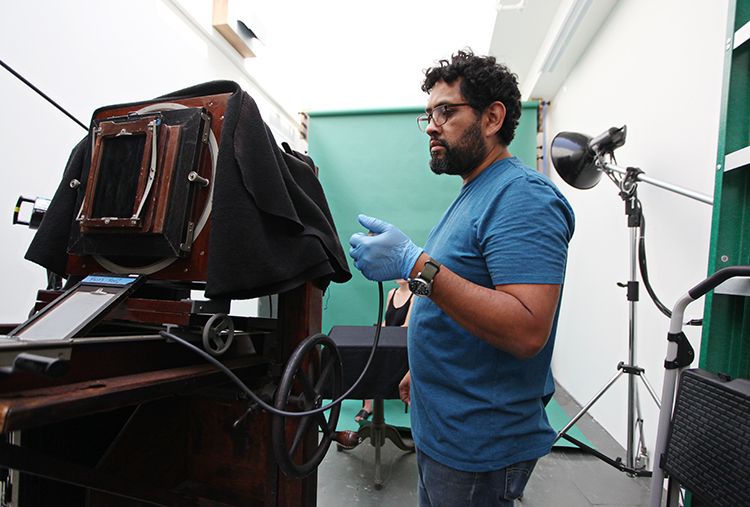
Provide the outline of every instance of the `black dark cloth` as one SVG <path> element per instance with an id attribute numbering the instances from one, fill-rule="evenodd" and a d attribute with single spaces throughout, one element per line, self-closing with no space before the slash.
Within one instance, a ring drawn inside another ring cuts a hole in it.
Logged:
<path id="1" fill-rule="evenodd" d="M 342 283 L 350 280 L 351 274 L 323 190 L 317 178 L 314 162 L 308 156 L 277 145 L 269 128 L 262 119 L 255 101 L 233 81 L 214 81 L 181 90 L 155 99 L 160 101 L 225 93 L 232 93 L 227 103 L 219 144 L 210 228 L 208 261 L 205 293 L 208 298 L 245 299 L 287 291 L 316 278 L 323 289 L 332 281 Z M 90 157 L 90 143 L 86 137 L 73 151 L 60 186 L 25 257 L 63 276 L 67 259 L 67 243 L 75 210 L 76 192 L 69 188 L 70 179 L 79 179 Z"/>
<path id="2" fill-rule="evenodd" d="M 391 327 L 383 326 L 381 330 L 380 339 L 371 364 L 361 382 L 347 398 L 351 399 L 399 399 L 398 385 L 408 371 L 407 328 L 395 326 Z M 362 374 L 371 352 L 376 330 L 376 326 L 334 326 L 328 334 L 336 345 L 341 356 L 343 371 L 343 392 L 347 391 Z M 323 390 L 323 397 L 331 398 L 330 387 Z M 327 361 L 325 349 L 323 360 Z"/>
<path id="3" fill-rule="evenodd" d="M 87 136 L 73 149 L 67 163 L 62 180 L 52 199 L 36 233 L 25 255 L 25 259 L 32 261 L 44 267 L 49 271 L 62 277 L 66 277 L 67 257 L 67 247 L 71 230 L 71 226 L 75 217 L 75 206 L 78 192 L 69 185 L 73 179 L 81 181 L 81 174 L 86 161 L 90 163 L 90 143 Z"/>

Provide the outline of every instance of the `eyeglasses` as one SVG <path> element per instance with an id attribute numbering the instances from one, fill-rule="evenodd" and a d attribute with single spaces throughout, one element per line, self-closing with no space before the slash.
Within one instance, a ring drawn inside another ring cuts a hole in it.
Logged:
<path id="1" fill-rule="evenodd" d="M 424 113 L 417 117 L 418 128 L 425 133 L 430 121 L 434 121 L 435 126 L 440 126 L 446 123 L 451 113 L 450 108 L 462 106 L 473 106 L 469 103 L 456 103 L 452 104 L 444 104 L 436 107 L 429 113 Z"/>

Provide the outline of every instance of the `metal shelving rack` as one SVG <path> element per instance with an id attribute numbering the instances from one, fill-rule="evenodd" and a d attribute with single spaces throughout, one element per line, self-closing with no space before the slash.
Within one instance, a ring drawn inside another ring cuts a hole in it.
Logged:
<path id="1" fill-rule="evenodd" d="M 709 265 L 709 274 L 729 266 L 750 265 L 750 0 L 737 0 L 729 5 L 724 72 L 721 119 L 717 158 Z M 700 367 L 714 373 L 725 373 L 733 377 L 750 378 L 750 297 L 750 279 L 737 279 L 732 284 L 718 287 L 706 296 L 700 359 Z"/>

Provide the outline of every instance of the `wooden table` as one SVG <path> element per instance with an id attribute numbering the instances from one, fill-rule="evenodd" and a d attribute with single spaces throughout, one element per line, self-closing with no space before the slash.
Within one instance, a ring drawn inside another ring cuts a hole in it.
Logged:
<path id="1" fill-rule="evenodd" d="M 188 505 L 271 507 L 315 507 L 317 492 L 317 472 L 302 480 L 286 478 L 274 462 L 271 441 L 270 416 L 262 411 L 243 418 L 250 403 L 237 397 L 238 391 L 223 372 L 180 344 L 157 338 L 128 343 L 83 344 L 72 349 L 69 373 L 56 381 L 30 373 L 0 374 L 0 453 L 0 466 L 11 470 L 10 477 L 16 481 L 13 494 L 19 507 L 83 505 L 99 506 Z M 279 316 L 269 351 L 252 355 L 229 352 L 220 360 L 254 391 L 268 385 L 298 342 L 319 329 L 321 292 L 310 284 L 279 296 Z M 300 452 L 304 455 L 317 446 L 317 433 L 312 430 Z"/>

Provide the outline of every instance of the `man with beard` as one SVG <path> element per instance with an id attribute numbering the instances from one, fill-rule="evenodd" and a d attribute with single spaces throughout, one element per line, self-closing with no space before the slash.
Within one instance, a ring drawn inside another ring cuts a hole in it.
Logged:
<path id="1" fill-rule="evenodd" d="M 545 406 L 555 390 L 550 368 L 569 244 L 574 228 L 573 210 L 552 182 L 510 154 L 508 149 L 522 111 L 516 76 L 492 57 L 475 56 L 471 51 L 461 51 L 426 71 L 422 90 L 429 94 L 426 112 L 417 119 L 421 129 L 430 136 L 431 169 L 437 174 L 459 175 L 464 181 L 460 193 L 429 234 L 424 248 L 419 248 L 395 226 L 360 214 L 359 222 L 376 235 L 354 234 L 350 240 L 354 264 L 368 279 L 382 281 L 405 277 L 415 295 L 408 333 L 410 371 L 400 385 L 402 399 L 411 405 L 411 424 L 418 455 L 420 507 L 511 506 L 520 497 L 538 458 L 549 452 L 556 435 L 546 419 Z"/>

